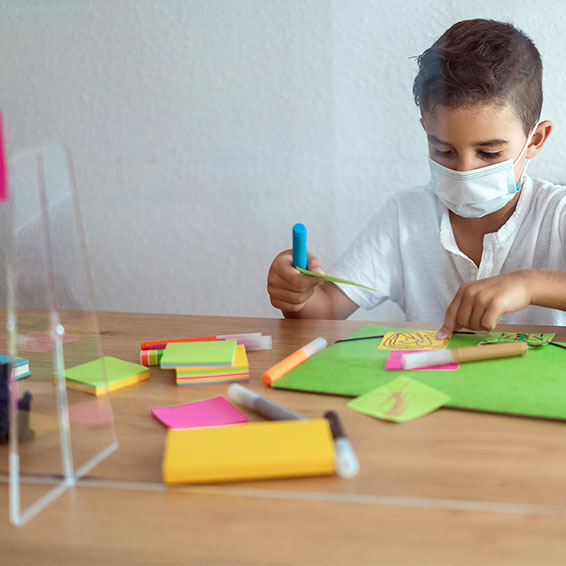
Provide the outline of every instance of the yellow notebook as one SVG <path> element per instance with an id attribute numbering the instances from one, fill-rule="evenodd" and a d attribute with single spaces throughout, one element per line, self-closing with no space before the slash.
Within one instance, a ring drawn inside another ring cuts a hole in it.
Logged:
<path id="1" fill-rule="evenodd" d="M 333 440 L 327 419 L 254 422 L 231 426 L 194 429 L 168 430 L 163 463 L 163 476 L 165 483 L 203 483 L 281 477 L 331 474 L 335 472 L 335 456 Z"/>

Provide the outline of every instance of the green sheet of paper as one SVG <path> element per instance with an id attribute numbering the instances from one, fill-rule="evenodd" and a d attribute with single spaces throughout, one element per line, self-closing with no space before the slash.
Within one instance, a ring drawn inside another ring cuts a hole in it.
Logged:
<path id="1" fill-rule="evenodd" d="M 402 375 L 395 379 L 349 402 L 347 406 L 360 412 L 379 418 L 396 422 L 404 422 L 427 414 L 446 404 L 450 397 L 439 391 L 420 382 Z"/>
<path id="2" fill-rule="evenodd" d="M 522 357 L 463 363 L 457 371 L 430 370 L 411 377 L 450 396 L 447 406 L 469 409 L 553 418 L 566 419 L 566 350 L 549 344 L 542 348 L 532 348 Z M 376 349 L 380 339 L 373 339 L 337 343 L 318 353 L 274 383 L 273 387 L 357 397 L 392 380 L 391 372 L 384 369 L 389 350 Z M 486 335 L 466 334 L 453 334 L 447 348 L 451 348 L 478 345 Z M 356 337 L 382 335 L 389 331 L 412 330 L 401 327 L 389 327 L 377 325 L 366 325 L 349 336 Z"/>
<path id="3" fill-rule="evenodd" d="M 352 285 L 367 289 L 372 291 L 376 290 L 372 288 L 359 283 L 344 279 L 311 271 L 295 266 L 296 269 L 303 274 L 316 277 L 332 282 L 345 284 Z"/>
<path id="4" fill-rule="evenodd" d="M 211 340 L 209 341 L 187 342 L 174 342 L 168 343 L 161 359 L 160 364 L 162 368 L 189 367 L 227 367 L 232 366 L 236 350 L 237 340 Z"/>

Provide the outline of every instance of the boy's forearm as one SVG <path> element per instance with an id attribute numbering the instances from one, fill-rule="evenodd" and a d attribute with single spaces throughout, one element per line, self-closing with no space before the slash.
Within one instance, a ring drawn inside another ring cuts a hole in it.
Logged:
<path id="1" fill-rule="evenodd" d="M 534 270 L 525 270 L 523 273 L 526 279 L 531 299 L 531 304 L 539 306 L 557 309 L 566 311 L 566 271 Z"/>

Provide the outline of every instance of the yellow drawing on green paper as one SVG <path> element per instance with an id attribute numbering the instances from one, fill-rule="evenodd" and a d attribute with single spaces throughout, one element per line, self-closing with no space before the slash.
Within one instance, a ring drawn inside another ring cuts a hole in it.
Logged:
<path id="1" fill-rule="evenodd" d="M 421 330 L 409 331 L 391 331 L 386 333 L 377 348 L 381 350 L 428 350 L 445 349 L 450 339 L 448 338 L 440 340 L 436 339 L 436 335 L 437 331 Z"/>

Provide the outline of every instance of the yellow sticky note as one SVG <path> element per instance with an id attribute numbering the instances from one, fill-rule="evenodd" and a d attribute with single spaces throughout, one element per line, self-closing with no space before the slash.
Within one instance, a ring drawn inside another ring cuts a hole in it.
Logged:
<path id="1" fill-rule="evenodd" d="M 436 350 L 445 349 L 449 341 L 449 338 L 439 340 L 435 338 L 437 331 L 431 330 L 412 330 L 410 331 L 391 331 L 386 333 L 377 348 L 380 350 Z"/>
<path id="2" fill-rule="evenodd" d="M 328 421 L 324 419 L 255 422 L 226 426 L 186 429 L 172 429 L 168 431 L 163 462 L 163 478 L 166 483 L 201 483 L 266 478 L 331 474 L 335 472 L 334 444 Z"/>

